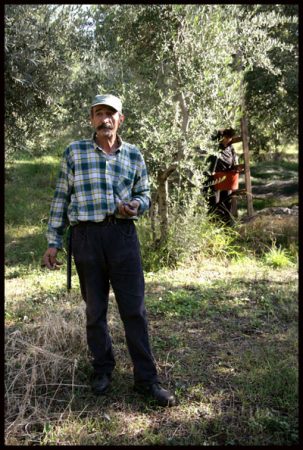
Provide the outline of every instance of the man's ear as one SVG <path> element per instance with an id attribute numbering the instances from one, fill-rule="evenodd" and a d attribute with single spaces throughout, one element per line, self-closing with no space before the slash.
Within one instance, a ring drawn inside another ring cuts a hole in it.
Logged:
<path id="1" fill-rule="evenodd" d="M 93 109 L 93 107 L 90 112 L 89 119 L 92 126 L 93 115 L 94 117 Z"/>
<path id="2" fill-rule="evenodd" d="M 124 121 L 125 117 L 122 113 L 120 116 L 119 125 L 121 125 Z"/>

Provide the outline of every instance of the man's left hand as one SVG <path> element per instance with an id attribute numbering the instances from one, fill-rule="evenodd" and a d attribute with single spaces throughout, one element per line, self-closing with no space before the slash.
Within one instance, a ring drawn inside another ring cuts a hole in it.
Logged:
<path id="1" fill-rule="evenodd" d="M 125 217 L 132 217 L 137 215 L 138 213 L 138 209 L 140 205 L 138 201 L 137 200 L 133 200 L 127 203 L 125 202 L 121 202 L 118 206 L 119 214 Z"/>

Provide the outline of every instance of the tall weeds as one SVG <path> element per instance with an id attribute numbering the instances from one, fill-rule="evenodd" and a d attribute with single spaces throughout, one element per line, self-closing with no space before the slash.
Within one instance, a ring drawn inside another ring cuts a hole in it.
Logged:
<path id="1" fill-rule="evenodd" d="M 54 414 L 62 415 L 62 411 L 67 410 L 73 398 L 75 371 L 79 372 L 79 358 L 86 358 L 87 348 L 84 334 L 85 326 L 83 308 L 76 308 L 72 322 L 65 319 L 62 314 L 46 311 L 45 316 L 23 330 L 19 328 L 14 330 L 8 327 L 6 333 L 6 380 L 5 384 L 6 398 L 6 440 L 10 443 L 10 437 L 17 434 L 25 439 L 27 434 L 41 433 L 45 424 L 54 418 Z"/>
<path id="2" fill-rule="evenodd" d="M 141 244 L 141 249 L 144 268 L 147 271 L 157 271 L 164 267 L 172 268 L 177 267 L 179 263 L 183 263 L 189 261 L 198 261 L 210 257 L 225 258 L 239 254 L 239 247 L 236 242 L 238 235 L 236 228 L 228 227 L 221 223 L 212 221 L 210 217 L 206 215 L 204 211 L 198 211 L 194 212 L 190 211 L 182 215 L 171 215 L 167 240 L 159 246 L 152 240 L 152 235 L 150 231 L 150 223 L 148 218 L 144 218 L 138 225 L 138 232 Z"/>

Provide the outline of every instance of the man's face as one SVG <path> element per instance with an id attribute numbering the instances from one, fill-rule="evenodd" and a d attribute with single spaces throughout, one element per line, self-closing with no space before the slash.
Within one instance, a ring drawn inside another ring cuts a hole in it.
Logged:
<path id="1" fill-rule="evenodd" d="M 226 147 L 231 143 L 232 139 L 232 137 L 227 136 L 223 136 L 222 141 L 221 139 L 222 144 Z"/>
<path id="2" fill-rule="evenodd" d="M 98 105 L 93 107 L 91 113 L 91 122 L 96 132 L 98 137 L 102 138 L 110 138 L 117 135 L 116 134 L 120 124 L 124 121 L 124 116 L 109 106 L 103 105 Z"/>

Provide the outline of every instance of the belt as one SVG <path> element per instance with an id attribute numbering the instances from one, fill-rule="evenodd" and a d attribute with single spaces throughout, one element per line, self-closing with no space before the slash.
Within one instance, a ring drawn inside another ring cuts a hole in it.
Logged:
<path id="1" fill-rule="evenodd" d="M 107 215 L 104 220 L 96 222 L 94 221 L 80 221 L 76 224 L 73 226 L 80 226 L 91 225 L 98 226 L 110 223 L 128 223 L 133 222 L 133 219 L 127 219 L 117 218 L 116 216 L 112 215 Z"/>

